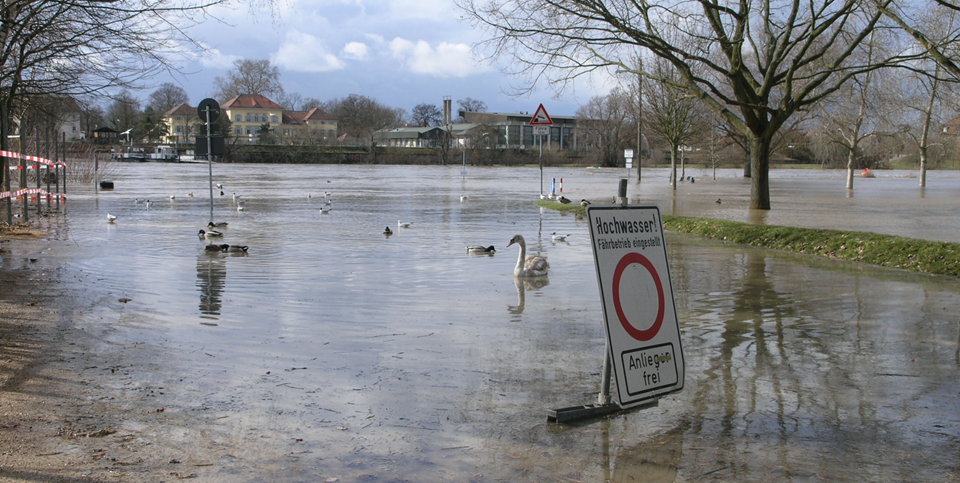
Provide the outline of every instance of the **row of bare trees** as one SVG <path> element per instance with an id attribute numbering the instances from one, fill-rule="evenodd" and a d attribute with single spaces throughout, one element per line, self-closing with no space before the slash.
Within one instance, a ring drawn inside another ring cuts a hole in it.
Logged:
<path id="1" fill-rule="evenodd" d="M 892 0 L 814 0 L 806 2 L 791 0 L 738 1 L 728 0 L 670 0 L 658 2 L 635 2 L 628 0 L 458 0 L 458 4 L 475 25 L 487 30 L 487 41 L 477 47 L 495 57 L 509 59 L 515 74 L 526 75 L 532 88 L 540 79 L 562 90 L 578 77 L 604 69 L 621 70 L 676 89 L 699 101 L 732 132 L 743 139 L 748 154 L 752 209 L 770 209 L 769 182 L 770 162 L 783 129 L 810 113 L 854 83 L 867 87 L 893 70 L 906 70 L 931 79 L 948 72 L 953 80 L 960 76 L 960 67 L 953 62 L 960 39 L 960 33 L 953 28 L 939 29 L 937 20 L 949 17 L 958 7 L 952 0 L 929 2 L 896 2 Z M 656 62 L 634 63 L 637 56 L 654 58 L 671 66 L 667 73 L 651 68 Z M 861 135 L 857 127 L 845 132 L 848 142 Z"/>

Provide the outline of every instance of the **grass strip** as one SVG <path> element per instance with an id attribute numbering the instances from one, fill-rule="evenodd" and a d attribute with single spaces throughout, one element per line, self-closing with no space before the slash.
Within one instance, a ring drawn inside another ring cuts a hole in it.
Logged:
<path id="1" fill-rule="evenodd" d="M 960 277 L 960 244 L 934 241 L 871 233 L 752 224 L 725 220 L 663 215 L 664 230 L 692 234 L 711 239 L 806 254 L 941 275 Z M 585 215 L 586 208 L 576 205 L 566 205 L 546 200 L 536 202 L 541 207 Z"/>

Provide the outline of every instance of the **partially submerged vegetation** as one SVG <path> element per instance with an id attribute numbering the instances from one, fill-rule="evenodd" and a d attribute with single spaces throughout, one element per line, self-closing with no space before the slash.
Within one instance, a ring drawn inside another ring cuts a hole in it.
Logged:
<path id="1" fill-rule="evenodd" d="M 960 244 L 924 240 L 872 233 L 750 224 L 724 220 L 675 216 L 663 216 L 664 230 L 698 235 L 707 238 L 748 245 L 851 261 L 934 274 L 960 277 Z M 586 208 L 574 205 L 565 205 L 551 201 L 540 201 L 536 203 L 543 207 L 585 215 Z"/>

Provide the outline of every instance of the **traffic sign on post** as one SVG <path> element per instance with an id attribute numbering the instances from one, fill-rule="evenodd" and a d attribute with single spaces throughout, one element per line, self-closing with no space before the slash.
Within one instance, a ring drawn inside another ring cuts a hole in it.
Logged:
<path id="1" fill-rule="evenodd" d="M 626 408 L 683 388 L 685 369 L 679 329 L 664 241 L 661 216 L 657 207 L 632 207 L 602 206 L 587 208 L 588 216 L 610 352 L 616 383 L 619 407 Z"/>
<path id="2" fill-rule="evenodd" d="M 535 126 L 549 126 L 554 124 L 552 120 L 545 109 L 542 103 L 541 103 L 538 108 L 533 117 L 531 118 L 530 125 Z"/>

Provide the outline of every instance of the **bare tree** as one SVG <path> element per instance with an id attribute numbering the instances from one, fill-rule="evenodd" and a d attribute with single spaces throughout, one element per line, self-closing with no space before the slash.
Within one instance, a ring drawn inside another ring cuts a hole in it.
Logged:
<path id="1" fill-rule="evenodd" d="M 487 105 L 483 101 L 477 100 L 468 97 L 457 101 L 458 106 L 460 111 L 471 112 L 485 112 L 487 109 Z"/>
<path id="2" fill-rule="evenodd" d="M 632 110 L 628 94 L 620 88 L 615 88 L 610 94 L 591 98 L 588 102 L 577 110 L 577 125 L 583 139 L 580 143 L 589 147 L 591 152 L 596 154 L 598 164 L 605 167 L 616 167 L 620 165 L 624 147 L 630 145 L 633 132 L 628 121 Z"/>
<path id="3" fill-rule="evenodd" d="M 415 105 L 411 113 L 411 120 L 414 125 L 423 127 L 430 126 L 437 126 L 441 124 L 443 119 L 443 115 L 439 108 L 435 105 L 426 103 Z"/>
<path id="4" fill-rule="evenodd" d="M 327 103 L 323 109 L 337 117 L 338 130 L 359 142 L 373 144 L 373 136 L 376 131 L 397 126 L 402 123 L 403 115 L 403 110 L 388 107 L 373 99 L 360 95 L 352 94 L 344 98 L 334 100 Z"/>
<path id="5" fill-rule="evenodd" d="M 116 96 L 107 109 L 107 122 L 119 131 L 125 131 L 136 126 L 139 120 L 141 113 L 141 105 L 140 100 L 136 98 L 127 90 L 123 90 L 120 94 Z"/>
<path id="6" fill-rule="evenodd" d="M 79 98 L 88 95 L 100 95 L 124 88 L 140 88 L 147 79 L 161 72 L 176 72 L 179 64 L 193 50 L 200 50 L 200 45 L 186 33 L 207 17 L 206 10 L 227 0 L 154 0 L 147 2 L 128 0 L 11 0 L 3 2 L 0 13 L 0 103 L 5 104 L 14 118 L 20 117 L 34 99 L 46 96 Z"/>
<path id="7" fill-rule="evenodd" d="M 661 59 L 656 59 L 650 69 L 654 73 L 653 82 L 647 83 L 642 97 L 647 127 L 666 141 L 670 149 L 671 169 L 670 182 L 674 191 L 677 186 L 677 166 L 678 152 L 684 145 L 698 138 L 708 130 L 712 120 L 710 115 L 702 104 L 682 88 L 677 87 L 680 83 L 679 75 L 673 66 Z"/>
<path id="8" fill-rule="evenodd" d="M 153 108 L 156 112 L 162 115 L 171 109 L 181 104 L 189 103 L 189 97 L 184 89 L 170 82 L 162 83 L 159 88 L 149 95 L 148 106 Z"/>
<path id="9" fill-rule="evenodd" d="M 218 76 L 214 78 L 214 86 L 216 90 L 215 96 L 219 101 L 224 102 L 242 94 L 259 95 L 275 99 L 284 99 L 284 91 L 280 81 L 280 73 L 278 68 L 270 64 L 269 60 L 254 60 L 243 59 L 233 62 L 234 67 L 227 73 L 225 78 Z"/>
<path id="10" fill-rule="evenodd" d="M 895 22 L 876 6 L 889 6 L 893 0 L 855 1 L 812 0 L 807 2 L 772 0 L 763 2 L 692 0 L 669 0 L 662 2 L 634 2 L 627 0 L 456 0 L 467 16 L 490 33 L 482 47 L 491 46 L 494 57 L 512 57 L 512 73 L 526 75 L 528 88 L 547 80 L 560 90 L 580 75 L 607 68 L 637 72 L 637 67 L 628 60 L 644 49 L 672 64 L 680 76 L 677 85 L 705 103 L 734 130 L 742 134 L 749 144 L 751 179 L 751 209 L 770 209 L 769 171 L 772 143 L 778 131 L 797 113 L 831 95 L 855 75 L 887 67 L 904 65 L 923 56 L 924 52 L 891 48 L 892 54 L 864 63 L 855 60 L 854 54 L 864 50 L 864 42 L 875 29 L 895 27 Z M 654 78 L 647 69 L 639 73 Z"/>

